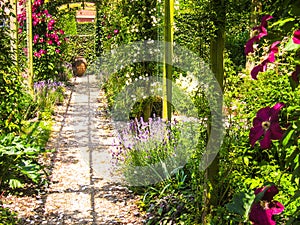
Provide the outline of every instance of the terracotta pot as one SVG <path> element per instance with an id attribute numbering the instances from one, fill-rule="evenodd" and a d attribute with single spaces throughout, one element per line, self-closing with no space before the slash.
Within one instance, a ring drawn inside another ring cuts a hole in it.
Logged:
<path id="1" fill-rule="evenodd" d="M 75 76 L 83 76 L 86 70 L 87 66 L 87 62 L 85 58 L 79 56 L 74 59 L 73 66 L 73 72 Z"/>

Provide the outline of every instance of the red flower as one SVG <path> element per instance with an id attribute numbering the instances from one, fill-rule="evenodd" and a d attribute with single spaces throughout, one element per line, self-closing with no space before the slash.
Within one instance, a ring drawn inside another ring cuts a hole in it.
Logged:
<path id="1" fill-rule="evenodd" d="M 262 149 L 266 149 L 270 148 L 271 144 L 271 140 L 279 140 L 281 139 L 283 135 L 283 131 L 280 126 L 279 124 L 279 120 L 278 115 L 280 111 L 284 106 L 284 104 L 282 103 L 276 103 L 272 108 L 268 107 L 263 108 L 258 111 L 253 121 L 253 126 L 250 130 L 250 132 L 249 137 L 251 146 L 253 147 L 258 140 L 262 137 L 263 137 L 260 141 L 260 146 Z"/>
<path id="2" fill-rule="evenodd" d="M 273 215 L 275 215 L 279 214 L 284 210 L 284 206 L 279 202 L 278 201 L 274 201 L 273 198 L 277 193 L 278 195 L 278 190 L 276 186 L 272 185 L 273 186 L 262 187 L 264 188 L 259 188 L 255 190 L 255 195 L 257 195 L 262 192 L 265 192 L 259 201 L 260 202 L 254 202 L 252 206 L 249 214 L 249 218 L 253 225 L 276 225 L 276 221 L 274 220 Z"/>
<path id="3" fill-rule="evenodd" d="M 294 32 L 294 35 L 292 39 L 295 44 L 300 44 L 300 30 L 298 30 Z"/>

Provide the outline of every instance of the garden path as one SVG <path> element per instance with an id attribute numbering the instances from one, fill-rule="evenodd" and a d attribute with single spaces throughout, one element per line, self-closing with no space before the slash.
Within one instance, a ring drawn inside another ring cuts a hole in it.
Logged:
<path id="1" fill-rule="evenodd" d="M 60 224 L 89 224 L 93 225 L 126 224 L 142 224 L 142 216 L 134 202 L 138 200 L 129 189 L 119 183 L 120 179 L 113 170 L 114 168 L 111 162 L 111 156 L 109 151 L 113 146 L 113 138 L 112 126 L 106 110 L 107 104 L 105 100 L 104 94 L 100 89 L 94 75 L 90 75 L 75 78 L 75 84 L 70 94 L 70 98 L 67 106 L 56 109 L 56 123 L 53 129 L 53 134 L 48 147 L 56 149 L 51 161 L 51 176 L 49 186 L 45 193 L 37 196 L 37 202 L 33 211 L 28 213 L 32 215 L 24 220 L 22 224 L 45 224 L 49 225 Z"/>

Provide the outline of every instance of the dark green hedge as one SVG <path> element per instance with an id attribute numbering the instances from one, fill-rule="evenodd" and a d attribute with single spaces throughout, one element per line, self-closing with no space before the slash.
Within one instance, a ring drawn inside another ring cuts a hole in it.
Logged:
<path id="1" fill-rule="evenodd" d="M 86 22 L 82 23 L 77 23 L 77 34 L 80 35 L 93 35 L 95 32 L 95 24 L 92 22 Z"/>

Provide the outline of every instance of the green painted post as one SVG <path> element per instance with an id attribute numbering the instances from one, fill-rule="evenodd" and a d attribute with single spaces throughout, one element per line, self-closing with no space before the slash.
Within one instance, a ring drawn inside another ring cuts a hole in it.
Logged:
<path id="1" fill-rule="evenodd" d="M 165 44 L 164 48 L 164 54 L 163 77 L 163 113 L 162 117 L 170 122 L 171 118 L 172 106 L 171 107 L 172 97 L 172 68 L 173 46 L 173 35 L 174 13 L 174 0 L 165 0 L 164 9 L 164 40 Z"/>
<path id="2" fill-rule="evenodd" d="M 27 3 L 27 38 L 28 56 L 28 84 L 31 94 L 33 94 L 33 75 L 34 77 L 33 70 L 33 46 L 32 23 L 32 4 L 31 0 L 28 0 Z"/>
<path id="3" fill-rule="evenodd" d="M 10 21 L 11 35 L 12 39 L 11 40 L 11 48 L 13 53 L 14 51 L 14 58 L 16 62 L 17 66 L 18 71 L 19 70 L 18 61 L 19 52 L 18 51 L 18 26 L 17 17 L 10 17 Z M 10 0 L 10 2 L 12 6 L 12 10 L 11 12 L 15 15 L 17 15 L 17 7 L 18 1 L 16 0 Z"/>

